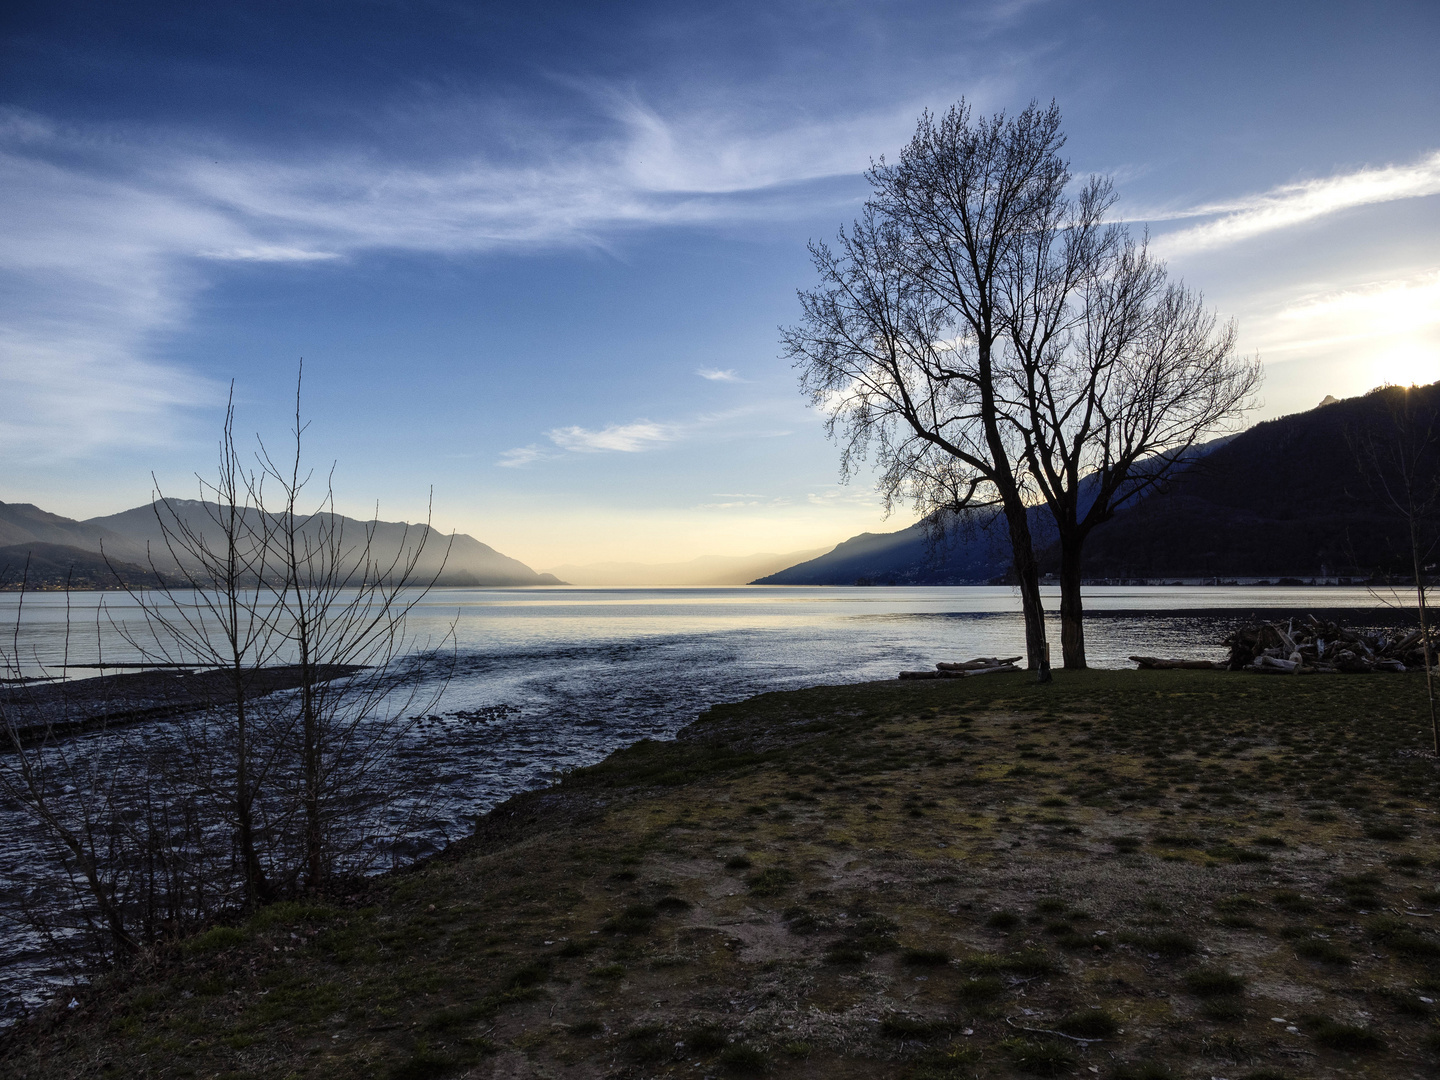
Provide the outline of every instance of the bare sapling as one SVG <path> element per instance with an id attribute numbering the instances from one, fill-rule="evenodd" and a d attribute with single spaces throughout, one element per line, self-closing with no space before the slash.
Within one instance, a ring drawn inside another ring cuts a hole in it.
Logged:
<path id="1" fill-rule="evenodd" d="M 1434 636 L 1430 628 L 1428 600 L 1434 569 L 1432 562 L 1440 548 L 1440 411 L 1436 407 L 1435 386 L 1422 389 L 1396 386 L 1381 388 L 1376 394 L 1383 395 L 1383 410 L 1363 429 L 1346 433 L 1366 481 L 1384 506 L 1403 527 L 1402 550 L 1397 553 L 1413 591 L 1425 669 L 1433 752 L 1440 757 L 1440 718 L 1437 714 Z"/>
<path id="2" fill-rule="evenodd" d="M 266 578 L 279 611 L 286 655 L 298 668 L 299 687 L 294 696 L 290 779 L 299 810 L 298 885 L 309 892 L 325 887 L 336 870 L 358 871 L 374 842 L 363 827 L 391 797 L 384 772 L 394 750 L 414 726 L 414 711 L 427 712 L 442 693 L 453 663 L 453 624 L 441 642 L 416 641 L 407 632 L 407 617 L 426 597 L 445 565 L 422 577 L 417 568 L 432 534 L 429 522 L 405 533 L 393 550 L 381 550 L 376 541 L 378 516 L 347 537 L 345 519 L 335 508 L 332 472 L 307 509 L 303 501 L 314 478 L 303 461 L 304 423 L 298 383 L 291 455 L 281 460 L 260 447 L 263 476 L 277 492 L 271 544 L 281 572 Z"/>
<path id="3" fill-rule="evenodd" d="M 276 890 L 264 863 L 257 807 L 281 744 L 274 730 L 257 732 L 257 726 L 274 727 L 278 719 L 257 700 L 265 693 L 260 674 L 277 662 L 285 639 L 279 628 L 284 610 L 266 580 L 282 571 L 274 543 L 276 520 L 264 511 L 262 486 L 255 472 L 246 468 L 235 444 L 233 386 L 220 441 L 218 470 L 213 482 L 199 475 L 199 504 L 167 500 L 156 481 L 153 505 L 160 533 L 165 567 L 157 566 L 158 551 L 148 553 L 157 588 L 127 590 L 142 614 L 147 632 L 143 638 L 123 623 L 115 626 L 141 655 L 162 663 L 187 663 L 226 672 L 229 692 L 203 720 L 184 726 L 192 778 L 203 792 L 215 799 L 233 829 L 246 907 L 275 899 Z"/>

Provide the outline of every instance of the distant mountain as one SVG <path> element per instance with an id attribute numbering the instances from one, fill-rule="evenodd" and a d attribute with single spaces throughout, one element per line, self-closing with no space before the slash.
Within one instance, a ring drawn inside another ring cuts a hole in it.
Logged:
<path id="1" fill-rule="evenodd" d="M 760 578 L 752 583 L 763 585 L 865 585 L 980 584 L 1005 574 L 1011 560 L 1004 522 L 987 515 L 951 532 L 943 541 L 933 543 L 923 522 L 893 533 L 864 533 L 846 540 L 824 555 Z"/>
<path id="2" fill-rule="evenodd" d="M 603 562 L 577 565 L 569 564 L 550 568 L 550 572 L 576 585 L 599 586 L 721 586 L 746 584 L 758 576 L 769 574 L 820 555 L 827 548 L 815 548 L 781 555 L 764 553 L 742 556 L 707 556 L 680 563 Z"/>
<path id="3" fill-rule="evenodd" d="M 1403 531 L 1366 479 L 1346 434 L 1384 426 L 1393 389 L 1383 389 L 1339 402 L 1330 397 L 1315 409 L 1266 422 L 1198 448 L 1194 461 L 1163 490 L 1128 507 L 1092 533 L 1085 546 L 1084 573 L 1089 578 L 1118 578 L 1363 575 L 1395 562 L 1404 547 Z M 961 584 L 1003 579 L 1010 573 L 1009 539 L 999 518 L 987 526 L 961 531 L 939 548 L 929 542 L 924 522 L 890 534 L 860 534 L 825 555 L 761 578 L 755 584 L 818 585 L 891 584 Z M 1029 517 L 1043 571 L 1058 571 L 1059 555 L 1048 510 L 1036 506 Z M 1439 383 L 1411 391 L 1432 414 L 1440 412 Z"/>
<path id="4" fill-rule="evenodd" d="M 98 527 L 43 511 L 31 504 L 0 502 L 0 546 L 8 547 L 19 544 L 38 543 L 65 545 L 88 551 L 99 551 L 101 543 L 123 543 L 124 539 L 118 534 L 104 532 Z"/>
<path id="5" fill-rule="evenodd" d="M 30 504 L 0 503 L 0 585 L 13 587 L 29 554 L 32 571 L 30 582 L 34 587 L 62 587 L 68 577 L 94 582 L 83 587 L 115 587 L 119 582 L 105 564 L 108 559 L 130 584 L 150 583 L 152 567 L 169 577 L 180 569 L 168 550 L 153 506 L 142 506 L 113 515 L 78 521 L 50 514 Z M 362 542 L 367 528 L 373 528 L 371 559 L 388 566 L 402 550 L 413 550 L 424 541 L 414 576 L 421 581 L 439 574 L 437 584 L 451 586 L 525 586 L 562 584 L 554 575 L 540 574 L 463 533 L 450 537 L 423 526 L 342 518 L 344 546 L 352 551 Z M 214 542 L 219 538 L 200 501 L 171 499 L 167 505 L 180 517 Z"/>
<path id="6" fill-rule="evenodd" d="M 1405 528 L 1375 489 L 1350 443 L 1355 432 L 1387 430 L 1396 388 L 1382 388 L 1363 396 L 1324 403 L 1315 409 L 1254 425 L 1181 474 L 1167 489 L 1095 530 L 1085 548 L 1085 574 L 1096 577 L 1274 576 L 1366 575 L 1378 569 L 1393 569 L 1409 555 Z M 1440 420 L 1440 382 L 1411 390 L 1420 409 Z"/>

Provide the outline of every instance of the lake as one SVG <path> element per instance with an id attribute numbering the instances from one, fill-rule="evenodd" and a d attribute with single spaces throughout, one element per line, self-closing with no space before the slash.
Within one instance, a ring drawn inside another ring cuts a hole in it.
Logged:
<path id="1" fill-rule="evenodd" d="M 784 688 L 894 678 L 901 669 L 931 668 L 937 661 L 1024 654 L 1024 636 L 1017 591 L 1008 587 L 738 587 L 714 588 L 436 588 L 417 605 L 408 624 L 416 642 L 440 642 L 453 625 L 457 668 L 413 751 L 433 760 L 457 822 L 567 768 L 592 762 L 640 738 L 667 738 L 709 705 Z M 1388 621 L 1382 606 L 1368 589 L 1352 587 L 1106 587 L 1086 589 L 1088 662 L 1094 667 L 1128 667 L 1131 653 L 1218 659 L 1226 655 L 1221 640 L 1232 625 L 1250 613 L 1292 614 L 1343 610 L 1356 626 Z M 133 600 L 122 593 L 48 593 L 25 596 L 17 641 L 25 665 L 138 660 L 126 633 L 143 636 L 143 622 Z M 0 592 L 0 626 L 14 627 L 19 595 Z M 1059 608 L 1058 588 L 1042 589 L 1047 612 Z M 1059 619 L 1051 617 L 1052 654 L 1059 665 Z"/>
<path id="2" fill-rule="evenodd" d="M 641 738 L 667 739 L 710 705 L 786 688 L 894 678 L 901 669 L 931 668 L 937 661 L 1023 654 L 1023 629 L 1016 590 L 1007 587 L 745 588 L 640 588 L 436 589 L 419 602 L 408 624 L 416 642 L 440 642 L 454 629 L 455 668 L 443 695 L 406 740 L 396 774 L 405 789 L 395 819 L 423 805 L 423 820 L 411 827 L 406 855 L 422 855 L 467 832 L 474 817 L 517 792 L 545 785 L 563 770 L 590 764 Z M 1218 659 L 1226 655 L 1221 640 L 1234 624 L 1252 613 L 1341 612 L 1357 628 L 1397 621 L 1367 589 L 1340 587 L 1148 587 L 1088 588 L 1087 645 L 1092 667 L 1126 667 L 1131 653 Z M 0 626 L 14 629 L 24 666 L 138 659 L 126 635 L 144 632 L 136 603 L 123 593 L 28 594 L 0 593 Z M 0 921 L 55 887 L 43 840 L 16 805 L 0 807 Z M 21 1000 L 36 1001 L 43 984 L 38 940 L 13 921 L 0 939 L 0 1015 Z M 1059 660 L 1059 621 L 1051 621 L 1052 654 Z M 1046 609 L 1058 608 L 1058 590 L 1046 589 Z M 84 737 L 102 754 L 104 735 Z"/>

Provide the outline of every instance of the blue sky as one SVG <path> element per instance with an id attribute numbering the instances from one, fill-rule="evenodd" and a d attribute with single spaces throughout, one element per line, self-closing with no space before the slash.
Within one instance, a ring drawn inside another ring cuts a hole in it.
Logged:
<path id="1" fill-rule="evenodd" d="M 837 457 L 778 354 L 777 327 L 797 317 L 795 290 L 813 283 L 804 242 L 830 236 L 859 210 L 869 158 L 900 149 L 922 109 L 942 110 L 963 95 L 984 113 L 1054 98 L 1063 109 L 1073 170 L 1111 175 L 1122 197 L 1117 208 L 1222 315 L 1239 319 L 1242 348 L 1266 362 L 1263 419 L 1390 382 L 1440 379 L 1440 5 L 1414 3 L 1107 3 L 1103 2 L 495 4 L 457 2 L 126 4 L 10 0 L 0 33 L 0 498 L 85 517 L 145 502 L 153 470 L 168 491 L 190 493 L 192 471 L 209 468 L 226 387 L 235 379 L 242 428 L 282 439 L 297 362 L 303 357 L 313 459 L 338 462 L 337 488 L 345 510 L 421 518 L 432 486 L 436 524 L 469 533 L 536 567 L 608 559 L 654 561 L 822 546 L 866 529 L 899 528 L 865 483 L 837 484 Z"/>

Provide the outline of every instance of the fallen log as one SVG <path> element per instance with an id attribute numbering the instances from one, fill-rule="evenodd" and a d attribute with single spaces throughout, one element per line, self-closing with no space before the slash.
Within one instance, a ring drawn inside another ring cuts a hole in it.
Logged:
<path id="1" fill-rule="evenodd" d="M 1296 660 L 1282 659 L 1262 654 L 1256 657 L 1250 668 L 1256 671 L 1264 673 L 1273 673 L 1296 674 L 1300 667 L 1300 663 Z"/>
<path id="2" fill-rule="evenodd" d="M 989 666 L 956 670 L 938 667 L 935 671 L 901 671 L 897 678 L 905 680 L 956 679 L 996 673 L 1017 672 L 1022 669 L 1008 661 Z"/>
<path id="3" fill-rule="evenodd" d="M 1227 666 L 1224 662 L 1170 658 L 1161 658 L 1137 655 L 1128 657 L 1131 661 L 1136 662 L 1140 669 L 1175 669 L 1222 670 Z"/>
<path id="4" fill-rule="evenodd" d="M 965 671 L 984 668 L 996 667 L 1016 663 L 1022 657 L 1016 656 L 1003 659 L 991 657 L 983 657 L 961 662 L 940 662 L 935 665 L 938 670 L 947 671 Z"/>
<path id="5" fill-rule="evenodd" d="M 966 671 L 946 673 L 950 677 L 970 677 L 997 673 L 1016 672 L 1022 670 L 1013 663 L 1006 662 L 995 666 L 983 668 L 971 669 Z"/>

